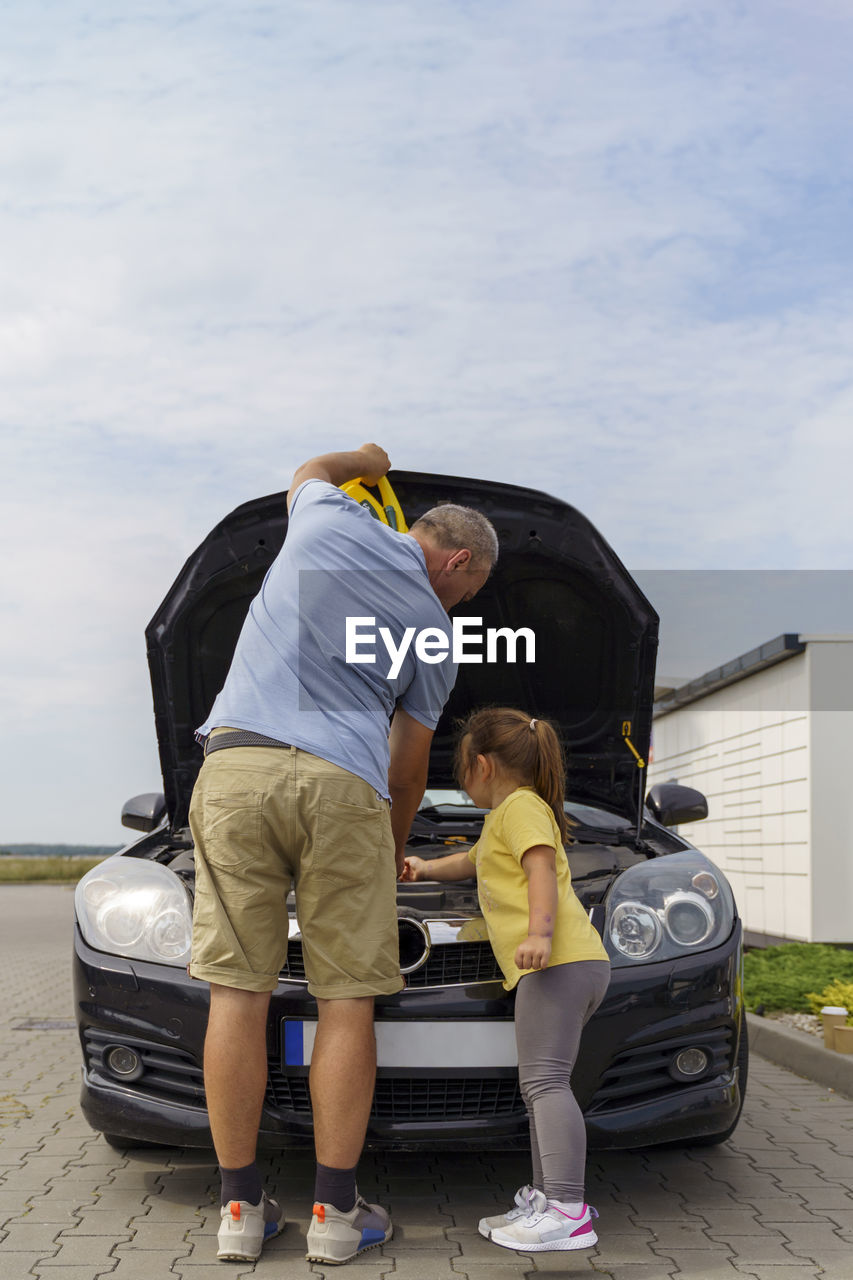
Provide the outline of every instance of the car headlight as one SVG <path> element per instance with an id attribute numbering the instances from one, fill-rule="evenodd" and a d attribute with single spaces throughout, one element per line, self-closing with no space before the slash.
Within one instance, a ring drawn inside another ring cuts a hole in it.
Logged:
<path id="1" fill-rule="evenodd" d="M 698 851 L 686 851 L 659 857 L 629 868 L 615 880 L 608 896 L 603 939 L 614 966 L 663 960 L 694 951 L 709 949 L 722 943 L 730 934 L 734 921 L 734 904 L 730 886 L 720 871 Z"/>
<path id="2" fill-rule="evenodd" d="M 189 960 L 192 928 L 192 908 L 189 892 L 178 877 L 161 864 L 142 859 L 112 857 L 91 870 L 78 881 L 75 893 L 75 907 L 78 922 L 85 941 L 93 948 L 122 956 L 185 967 Z"/>

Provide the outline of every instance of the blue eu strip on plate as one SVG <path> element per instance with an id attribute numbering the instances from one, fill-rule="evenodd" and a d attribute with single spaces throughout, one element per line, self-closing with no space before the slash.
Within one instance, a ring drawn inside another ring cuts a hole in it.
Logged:
<path id="1" fill-rule="evenodd" d="M 303 1022 L 294 1020 L 285 1022 L 284 1031 L 285 1065 L 298 1066 L 304 1065 L 303 1034 Z"/>

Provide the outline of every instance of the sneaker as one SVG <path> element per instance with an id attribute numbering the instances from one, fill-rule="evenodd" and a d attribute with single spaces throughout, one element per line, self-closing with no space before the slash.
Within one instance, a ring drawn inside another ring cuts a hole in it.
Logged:
<path id="1" fill-rule="evenodd" d="M 489 1238 L 492 1230 L 500 1228 L 525 1216 L 529 1211 L 529 1204 L 534 1188 L 528 1184 L 517 1190 L 514 1199 L 515 1207 L 503 1214 L 482 1218 L 478 1224 L 478 1230 L 484 1237 Z"/>
<path id="2" fill-rule="evenodd" d="M 490 1240 L 500 1246 L 526 1252 L 566 1251 L 587 1248 L 596 1244 L 598 1238 L 591 1221 L 598 1216 L 596 1210 L 586 1204 L 578 1217 L 572 1217 L 554 1203 L 547 1201 L 543 1193 L 535 1191 L 531 1199 L 531 1208 L 527 1216 L 493 1231 Z"/>
<path id="3" fill-rule="evenodd" d="M 242 1261 L 259 1259 L 264 1243 L 278 1235 L 285 1225 L 285 1214 L 277 1202 L 263 1193 L 261 1201 L 256 1205 L 243 1201 L 231 1201 L 221 1208 L 221 1221 L 218 1233 L 218 1259 Z"/>
<path id="4" fill-rule="evenodd" d="M 378 1205 L 368 1203 L 359 1195 L 354 1208 L 346 1214 L 329 1204 L 314 1203 L 313 1216 L 307 1235 L 308 1250 L 306 1260 L 326 1263 L 334 1265 L 345 1263 L 368 1249 L 383 1245 L 391 1238 L 393 1230 L 388 1212 Z"/>

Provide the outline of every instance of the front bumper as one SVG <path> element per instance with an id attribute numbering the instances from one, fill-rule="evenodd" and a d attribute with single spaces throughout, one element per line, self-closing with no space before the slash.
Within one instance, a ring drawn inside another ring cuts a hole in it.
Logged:
<path id="1" fill-rule="evenodd" d="M 736 1059 L 743 1012 L 740 985 L 741 930 L 739 921 L 727 943 L 713 951 L 658 964 L 614 969 L 608 995 L 584 1033 L 572 1085 L 585 1114 L 591 1148 L 627 1148 L 724 1133 L 736 1120 L 741 1101 Z M 120 1137 L 187 1147 L 212 1147 L 205 1106 L 201 1065 L 208 1004 L 208 985 L 190 979 L 182 970 L 107 956 L 88 947 L 75 931 L 74 983 L 83 1057 L 82 1111 L 93 1128 Z M 527 1120 L 513 1068 L 459 1068 L 449 1063 L 418 1070 L 380 1070 L 367 1145 L 403 1149 L 516 1148 L 527 1140 Z M 259 1138 L 262 1150 L 311 1143 L 313 1133 L 305 1069 L 290 1069 L 283 1063 L 281 1019 L 316 1017 L 316 1005 L 301 983 L 282 982 L 273 994 L 268 1029 L 269 1079 Z M 377 1000 L 378 1020 L 449 1019 L 460 1021 L 460 1035 L 476 1036 L 477 1021 L 512 1020 L 512 999 L 496 982 L 407 991 Z M 676 1081 L 670 1073 L 673 1055 L 688 1044 L 702 1047 L 710 1058 L 707 1073 L 693 1083 Z M 132 1048 L 141 1062 L 140 1078 L 123 1082 L 106 1066 L 109 1049 L 120 1044 Z"/>

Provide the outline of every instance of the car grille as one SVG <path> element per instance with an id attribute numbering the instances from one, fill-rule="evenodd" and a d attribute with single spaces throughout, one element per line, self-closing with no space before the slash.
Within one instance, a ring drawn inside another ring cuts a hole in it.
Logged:
<path id="1" fill-rule="evenodd" d="M 516 1077 L 456 1077 L 384 1078 L 380 1076 L 377 1080 L 371 1114 L 372 1119 L 383 1121 L 450 1121 L 495 1118 L 507 1118 L 524 1115 L 525 1110 Z M 266 1102 L 273 1110 L 310 1115 L 311 1107 L 307 1076 L 285 1075 L 270 1062 Z"/>
<path id="2" fill-rule="evenodd" d="M 186 1051 L 126 1035 L 122 1032 L 114 1033 L 88 1028 L 83 1031 L 83 1046 L 88 1072 L 116 1084 L 126 1084 L 136 1090 L 158 1098 L 205 1107 L 202 1067 Z M 105 1049 L 123 1045 L 134 1050 L 140 1059 L 143 1070 L 141 1076 L 131 1082 L 110 1070 L 105 1061 Z"/>
<path id="3" fill-rule="evenodd" d="M 456 1076 L 446 1077 L 377 1078 L 371 1115 L 374 1120 L 420 1122 L 522 1117 L 525 1111 L 517 1079 L 514 1075 L 509 1077 Z M 205 1108 L 202 1067 L 185 1051 L 120 1033 L 116 1034 L 89 1028 L 82 1035 L 88 1073 L 115 1084 L 125 1084 L 134 1090 L 155 1098 Z M 307 1076 L 284 1075 L 277 1063 L 270 1061 L 266 1094 L 267 1106 L 274 1111 L 310 1116 L 311 1104 Z M 139 1055 L 144 1074 L 132 1081 L 124 1080 L 106 1067 L 104 1051 L 115 1046 L 131 1048 Z"/>
<path id="4" fill-rule="evenodd" d="M 473 941 L 433 945 L 427 960 L 423 966 L 406 975 L 406 988 L 410 990 L 449 985 L 482 983 L 502 980 L 502 974 L 489 942 Z M 288 943 L 287 959 L 279 975 L 282 981 L 306 981 L 301 940 L 293 938 Z"/>
<path id="5" fill-rule="evenodd" d="M 682 1090 L 689 1081 L 676 1081 L 669 1073 L 669 1067 L 675 1053 L 682 1048 L 695 1045 L 704 1048 L 710 1057 L 706 1071 L 696 1078 L 696 1083 L 721 1074 L 730 1069 L 732 1062 L 733 1028 L 724 1027 L 681 1036 L 666 1042 L 627 1050 L 619 1054 L 602 1075 L 601 1082 L 587 1110 L 591 1112 L 619 1109 L 628 1103 L 637 1104 L 653 1099 L 663 1091 Z"/>

